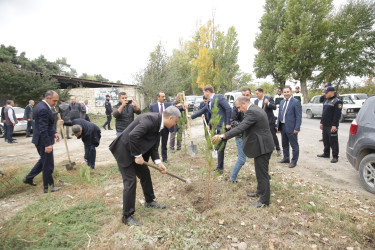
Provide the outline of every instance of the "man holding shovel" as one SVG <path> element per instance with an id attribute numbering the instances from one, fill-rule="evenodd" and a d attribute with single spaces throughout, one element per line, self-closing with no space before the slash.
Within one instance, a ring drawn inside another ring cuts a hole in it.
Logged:
<path id="1" fill-rule="evenodd" d="M 61 120 L 59 121 L 60 125 L 68 126 L 72 126 L 72 131 L 77 138 L 77 139 L 81 139 L 84 144 L 85 153 L 84 158 L 85 162 L 91 169 L 95 169 L 96 154 L 96 150 L 95 148 L 99 146 L 100 141 L 101 137 L 101 133 L 100 128 L 96 125 L 81 118 L 77 118 L 72 121 L 67 121 Z"/>
<path id="2" fill-rule="evenodd" d="M 149 207 L 162 209 L 167 207 L 154 201 L 155 197 L 149 168 L 144 164 L 151 158 L 159 168 L 163 170 L 161 173 L 166 174 L 166 169 L 160 159 L 158 151 L 158 147 L 162 130 L 176 125 L 181 115 L 180 111 L 176 107 L 172 106 L 167 108 L 161 113 L 156 113 L 152 112 L 143 114 L 139 116 L 126 128 L 122 134 L 113 141 L 109 147 L 116 160 L 123 179 L 124 190 L 123 191 L 123 212 L 122 223 L 129 225 L 143 225 L 132 216 L 135 212 L 136 188 L 137 181 L 135 177 L 139 177 L 145 198 L 145 206 Z"/>

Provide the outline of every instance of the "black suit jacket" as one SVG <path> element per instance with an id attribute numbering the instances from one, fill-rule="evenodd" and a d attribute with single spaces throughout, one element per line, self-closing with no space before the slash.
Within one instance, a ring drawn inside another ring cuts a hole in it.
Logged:
<path id="1" fill-rule="evenodd" d="M 269 104 L 265 106 L 264 101 L 263 99 L 262 109 L 266 112 L 268 118 L 269 124 L 273 124 L 274 127 L 275 125 L 275 117 L 273 111 L 274 110 L 278 109 L 277 108 L 272 97 L 268 96 L 264 96 L 264 99 L 267 99 L 269 102 Z M 254 102 L 255 105 L 258 105 L 259 101 L 259 99 L 256 99 Z"/>
<path id="2" fill-rule="evenodd" d="M 33 135 L 32 142 L 36 145 L 38 145 L 46 147 L 54 144 L 55 141 L 54 138 L 56 131 L 54 126 L 55 120 L 54 116 L 51 110 L 48 106 L 44 101 L 42 101 L 36 105 L 33 113 L 35 122 L 33 129 Z"/>
<path id="3" fill-rule="evenodd" d="M 68 126 L 79 125 L 82 127 L 82 131 L 81 136 L 77 139 L 82 139 L 83 143 L 88 146 L 93 145 L 97 148 L 99 146 L 101 137 L 101 133 L 100 128 L 96 125 L 81 118 L 77 118 L 72 121 L 64 121 L 64 125 Z"/>
<path id="4" fill-rule="evenodd" d="M 24 115 L 23 119 L 25 120 L 29 119 L 33 120 L 33 108 L 30 104 L 25 107 Z"/>
<path id="5" fill-rule="evenodd" d="M 264 154 L 272 152 L 274 149 L 274 144 L 272 135 L 270 131 L 269 126 L 268 119 L 266 114 L 261 108 L 251 103 L 249 108 L 246 112 L 244 116 L 243 121 L 236 127 L 225 133 L 225 136 L 229 139 L 239 134 L 243 133 L 243 151 L 248 158 L 254 158 Z"/>
<path id="6" fill-rule="evenodd" d="M 139 116 L 126 128 L 122 134 L 113 141 L 109 147 L 110 150 L 114 156 L 118 163 L 119 167 L 129 167 L 134 161 L 136 156 L 142 154 L 145 161 L 149 161 L 148 160 L 151 155 L 152 160 L 160 159 L 158 151 L 157 142 L 160 141 L 160 130 L 162 119 L 162 114 L 158 113 L 153 113 L 149 112 L 151 113 L 146 113 Z"/>

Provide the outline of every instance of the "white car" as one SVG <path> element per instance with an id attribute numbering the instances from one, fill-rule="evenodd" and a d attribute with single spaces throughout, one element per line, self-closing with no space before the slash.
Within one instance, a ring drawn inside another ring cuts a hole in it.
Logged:
<path id="1" fill-rule="evenodd" d="M 339 96 L 350 96 L 353 101 L 357 104 L 362 106 L 368 97 L 367 94 L 359 93 L 353 93 L 349 94 L 342 94 Z"/>
<path id="2" fill-rule="evenodd" d="M 234 104 L 238 97 L 239 97 L 243 94 L 242 93 L 241 91 L 231 91 L 233 92 L 228 92 L 224 94 L 224 96 L 227 100 L 229 105 L 230 105 L 231 108 L 233 108 Z"/>
<path id="3" fill-rule="evenodd" d="M 24 120 L 23 121 L 24 111 L 26 109 L 18 107 L 13 107 L 14 110 L 17 118 L 18 122 L 14 128 L 14 132 L 26 131 L 27 127 L 27 122 L 28 121 Z M 4 131 L 5 127 L 3 123 L 2 124 L 3 119 L 0 115 L 0 138 L 3 138 L 4 136 Z M 1 114 L 2 107 L 0 107 L 0 114 Z"/>

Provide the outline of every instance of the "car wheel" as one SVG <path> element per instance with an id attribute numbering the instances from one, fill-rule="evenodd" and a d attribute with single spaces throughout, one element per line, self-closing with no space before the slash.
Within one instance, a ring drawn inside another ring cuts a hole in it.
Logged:
<path id="1" fill-rule="evenodd" d="M 308 120 L 309 119 L 315 118 L 314 117 L 314 115 L 311 110 L 307 110 L 306 112 Z"/>
<path id="2" fill-rule="evenodd" d="M 4 128 L 1 124 L 0 126 L 0 138 L 3 138 L 4 136 Z"/>
<path id="3" fill-rule="evenodd" d="M 360 179 L 366 190 L 370 192 L 375 194 L 375 154 L 373 153 L 364 157 L 361 161 L 359 167 L 359 171 Z"/>
<path id="4" fill-rule="evenodd" d="M 341 116 L 339 120 L 339 122 L 344 122 L 345 121 L 345 117 L 341 114 Z"/>

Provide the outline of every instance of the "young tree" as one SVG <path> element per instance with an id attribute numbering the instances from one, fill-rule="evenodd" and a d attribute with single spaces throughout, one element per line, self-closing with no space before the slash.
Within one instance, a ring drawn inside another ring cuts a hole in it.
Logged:
<path id="1" fill-rule="evenodd" d="M 260 28 L 261 33 L 257 35 L 256 39 L 254 43 L 254 47 L 258 50 L 258 54 L 255 57 L 253 66 L 256 73 L 256 78 L 264 78 L 271 75 L 274 81 L 278 86 L 283 87 L 285 86 L 286 76 L 277 72 L 276 69 L 277 65 L 280 60 L 280 56 L 276 47 L 277 42 L 279 38 L 281 32 L 284 27 L 285 21 L 285 11 L 286 5 L 285 0 L 266 0 L 264 8 L 265 12 L 262 17 L 260 21 Z"/>
<path id="2" fill-rule="evenodd" d="M 301 90 L 304 96 L 308 96 L 307 89 L 307 80 L 311 79 L 313 71 L 317 69 L 318 66 L 322 64 L 323 58 L 323 52 L 326 47 L 330 29 L 330 25 L 329 14 L 332 9 L 332 0 L 288 0 L 286 9 L 284 30 L 280 33 L 280 37 L 276 44 L 276 48 L 279 52 L 280 60 L 276 68 L 276 72 L 280 75 L 287 77 L 291 76 L 295 79 L 300 81 L 301 86 Z M 303 101 L 308 102 L 307 97 Z"/>

